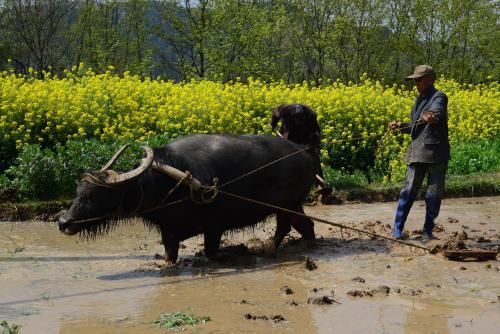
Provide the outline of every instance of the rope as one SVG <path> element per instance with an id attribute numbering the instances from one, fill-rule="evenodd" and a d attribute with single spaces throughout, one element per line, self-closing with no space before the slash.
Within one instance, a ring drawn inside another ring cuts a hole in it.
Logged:
<path id="1" fill-rule="evenodd" d="M 241 179 L 250 175 L 280 161 L 288 158 L 302 152 L 310 149 L 318 145 L 314 145 L 312 146 L 308 146 L 302 149 L 277 159 L 273 161 L 255 169 L 231 180 L 226 182 L 223 184 L 219 186 L 219 189 L 227 185 L 235 182 L 241 180 Z"/>
<path id="2" fill-rule="evenodd" d="M 274 205 L 256 200 L 224 191 L 218 191 L 222 194 L 242 200 L 276 209 L 285 212 L 297 215 L 329 225 L 341 228 L 342 232 L 342 229 L 347 229 L 357 231 L 358 233 L 362 233 L 388 240 L 393 242 L 402 244 L 407 246 L 421 249 L 430 253 L 430 249 L 429 248 L 418 245 L 398 239 L 381 235 L 368 231 L 363 230 L 353 227 L 338 223 L 336 223 L 320 218 L 308 215 Z"/>
<path id="3" fill-rule="evenodd" d="M 187 180 L 191 178 L 192 180 L 192 177 L 190 173 L 186 173 L 186 176 L 180 179 L 178 182 L 166 195 L 159 203 L 162 204 L 170 197 L 177 188 Z"/>
<path id="4" fill-rule="evenodd" d="M 216 198 L 219 193 L 219 188 L 218 184 L 219 180 L 216 176 L 213 179 L 213 185 L 211 186 L 206 186 L 202 185 L 202 191 L 198 193 L 200 194 L 200 199 L 197 199 L 195 196 L 196 193 L 193 190 L 193 188 L 191 188 L 191 198 L 195 203 L 200 204 L 210 204 L 214 202 Z M 213 193 L 209 197 L 205 197 L 210 193 Z"/>
<path id="5" fill-rule="evenodd" d="M 138 204 L 134 210 L 132 211 L 132 215 L 136 215 L 156 210 L 160 208 L 179 203 L 190 198 L 186 198 L 172 202 L 164 204 L 163 203 L 176 189 L 190 177 L 190 174 L 187 174 L 185 178 L 181 179 L 167 194 L 159 203 L 162 204 L 150 209 L 139 211 L 139 210 L 142 205 L 144 197 L 144 191 L 141 185 L 138 184 L 140 190 L 141 196 L 139 200 Z M 103 182 L 98 178 L 89 173 L 85 173 L 82 180 L 98 186 L 105 187 L 111 187 Z M 83 224 L 100 220 L 108 219 L 113 218 L 117 218 L 117 216 L 111 215 L 105 215 L 101 216 L 72 222 L 72 224 Z"/>
<path id="6" fill-rule="evenodd" d="M 382 143 L 385 138 L 396 129 L 392 130 L 393 129 L 388 129 L 386 133 L 381 137 L 377 144 L 376 149 L 374 154 L 375 160 L 378 156 L 379 150 Z M 400 127 L 396 130 L 401 130 L 411 128 L 414 126 L 416 126 L 425 123 L 425 121 L 419 120 L 413 125 L 411 125 L 403 127 Z"/>
<path id="7" fill-rule="evenodd" d="M 387 240 L 407 246 L 421 249 L 430 253 L 430 248 L 425 247 L 401 240 L 389 237 L 342 224 L 333 222 L 320 218 L 295 211 L 246 197 L 220 190 L 217 186 L 218 179 L 214 178 L 214 186 L 202 186 L 209 191 L 214 191 L 214 194 L 209 198 L 210 202 L 194 201 L 198 204 L 207 204 L 213 202 L 218 194 L 222 194 L 245 201 L 264 206 L 307 218 L 322 223 L 340 228 L 340 231 L 343 239 L 343 229 L 351 230 Z M 154 207 L 140 212 L 141 214 L 157 210 L 158 209 L 183 202 L 191 198 L 192 197 L 186 197 L 181 199 Z M 94 221 L 109 218 L 117 218 L 110 215 L 104 216 L 77 221 L 78 222 L 71 222 L 80 224 Z M 181 185 L 181 182 L 177 183 Z"/>
<path id="8" fill-rule="evenodd" d="M 190 197 L 184 197 L 184 198 L 171 202 L 166 203 L 149 209 L 144 210 L 141 212 L 139 213 L 146 213 L 150 212 L 166 207 L 180 203 L 190 199 Z"/>
<path id="9" fill-rule="evenodd" d="M 99 178 L 95 176 L 90 173 L 84 173 L 82 178 L 81 180 L 82 182 L 85 181 L 91 184 L 96 185 L 102 187 L 110 188 L 113 186 L 106 183 L 102 180 Z"/>
<path id="10" fill-rule="evenodd" d="M 81 220 L 71 222 L 71 224 L 84 224 L 90 222 L 106 219 L 116 219 L 119 217 L 110 214 L 108 215 L 106 215 L 92 218 Z"/>
<path id="11" fill-rule="evenodd" d="M 374 155 L 374 158 L 377 159 L 379 151 L 381 144 L 386 137 L 393 131 L 389 129 L 380 139 L 377 144 Z"/>
<path id="12" fill-rule="evenodd" d="M 377 158 L 379 153 L 380 148 L 382 143 L 385 139 L 392 131 L 397 130 L 402 130 L 410 128 L 424 123 L 426 122 L 422 120 L 418 120 L 414 125 L 404 126 L 406 127 L 400 127 L 396 129 L 392 130 L 393 129 L 388 129 L 378 141 L 377 144 L 374 154 L 374 157 Z M 375 133 L 364 136 L 342 139 L 334 139 L 335 142 L 338 143 L 368 139 L 369 138 L 378 136 L 379 134 Z M 283 138 L 283 136 L 278 130 L 274 130 L 279 137 Z M 307 148 L 312 148 L 319 145 L 312 145 L 314 146 L 310 146 Z M 266 166 L 262 166 L 261 168 L 267 167 L 267 164 Z M 282 157 L 284 158 L 278 159 L 280 160 L 285 158 L 287 157 Z M 231 183 L 232 181 L 228 182 L 226 183 Z M 302 150 L 297 152 L 297 153 L 302 151 Z M 269 165 L 273 163 L 268 164 Z M 250 174 L 252 173 L 247 173 Z"/>

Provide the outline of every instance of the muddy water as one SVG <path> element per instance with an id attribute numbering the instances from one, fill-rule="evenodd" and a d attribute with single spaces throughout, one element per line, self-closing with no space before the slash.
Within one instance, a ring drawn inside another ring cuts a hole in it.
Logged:
<path id="1" fill-rule="evenodd" d="M 22 333 L 162 333 L 166 331 L 151 324 L 162 313 L 181 312 L 210 317 L 210 322 L 186 329 L 195 333 L 495 333 L 500 327 L 500 265 L 498 261 L 476 262 L 451 262 L 441 256 L 425 255 L 417 250 L 368 238 L 317 223 L 316 230 L 319 238 L 315 244 L 298 243 L 296 234 L 290 235 L 274 257 L 260 251 L 262 244 L 273 234 L 274 224 L 272 220 L 260 228 L 226 236 L 224 246 L 247 244 L 256 255 L 239 255 L 228 250 L 215 261 L 206 262 L 194 254 L 202 248 L 203 238 L 193 238 L 183 244 L 181 265 L 172 269 L 161 268 L 162 262 L 154 259 L 153 254 L 163 252 L 157 232 L 147 230 L 138 222 L 123 225 L 104 238 L 88 242 L 59 234 L 55 223 L 0 223 L 0 319 L 22 326 Z M 470 238 L 482 236 L 497 243 L 500 230 L 499 208 L 500 197 L 446 200 L 437 223 L 444 225 L 445 231 L 436 234 L 443 239 L 453 231 L 465 230 Z M 384 225 L 392 222 L 396 203 L 377 203 L 305 208 L 307 213 L 336 222 L 366 228 L 388 236 L 391 230 Z M 424 213 L 423 203 L 417 202 L 409 218 L 407 230 L 411 231 L 420 228 Z M 362 297 L 351 297 L 346 293 L 351 290 L 370 291 L 382 285 L 389 287 L 391 292 Z M 308 299 L 324 296 L 334 300 L 332 305 L 308 304 Z M 280 315 L 286 320 L 246 319 L 246 314 L 269 317 Z M 306 256 L 314 261 L 318 269 L 309 272 L 304 265 Z M 286 285 L 293 293 L 282 293 Z M 353 281 L 359 275 L 365 282 Z"/>

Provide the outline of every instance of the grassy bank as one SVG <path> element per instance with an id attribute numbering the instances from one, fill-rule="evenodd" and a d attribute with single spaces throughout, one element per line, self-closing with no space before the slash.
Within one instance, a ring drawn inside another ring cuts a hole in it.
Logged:
<path id="1" fill-rule="evenodd" d="M 51 221 L 55 221 L 60 211 L 69 208 L 71 201 L 69 200 L 63 200 L 59 201 L 32 201 L 19 203 L 15 202 L 0 202 L 0 221 L 19 221 L 32 220 Z"/>
<path id="2" fill-rule="evenodd" d="M 75 182 L 79 180 L 84 172 L 99 170 L 117 150 L 121 146 L 128 141 L 106 143 L 94 139 L 86 140 L 69 141 L 64 145 L 57 145 L 54 149 L 42 148 L 38 145 L 25 145 L 20 153 L 5 172 L 0 172 L 0 201 L 5 200 L 24 202 L 30 200 L 56 200 L 69 198 L 74 194 Z M 452 147 L 452 158 L 448 166 L 448 175 L 461 175 L 468 179 L 468 175 L 475 175 L 500 172 L 500 140 L 482 140 L 458 144 Z M 323 161 L 323 170 L 325 179 L 333 186 L 340 189 L 361 188 L 371 189 L 375 187 L 391 188 L 394 183 L 404 179 L 404 168 L 399 175 L 388 178 L 386 174 L 375 168 L 359 169 L 336 168 L 327 164 Z M 141 158 L 143 151 L 138 142 L 132 142 L 130 148 L 120 157 L 114 168 L 118 171 L 126 171 L 133 167 Z M 169 138 L 162 136 L 150 139 L 145 145 L 156 147 L 169 142 Z M 2 189 L 12 191 L 10 198 L 2 194 Z M 402 157 L 400 162 L 404 165 Z"/>
<path id="3" fill-rule="evenodd" d="M 448 175 L 446 179 L 445 193 L 444 198 L 470 197 L 487 196 L 496 196 L 500 195 L 500 172 L 485 173 L 470 175 Z M 373 202 L 394 201 L 398 199 L 399 193 L 403 186 L 403 181 L 395 183 L 374 183 L 361 185 L 355 183 L 354 179 L 350 182 L 344 178 L 341 184 L 337 184 L 336 188 L 337 194 L 342 200 L 347 201 Z M 423 199 L 425 186 L 425 182 L 418 199 Z"/>
<path id="4" fill-rule="evenodd" d="M 63 145 L 59 145 L 53 150 L 41 148 L 37 145 L 26 145 L 8 170 L 0 174 L 0 220 L 27 220 L 32 219 L 51 220 L 62 209 L 68 207 L 70 199 L 74 194 L 76 182 L 85 171 L 99 170 L 124 142 L 104 143 L 97 140 L 84 140 L 82 141 L 70 141 Z M 445 197 L 500 196 L 500 140 L 482 140 L 452 146 L 452 159 L 448 166 Z M 323 169 L 325 180 L 336 189 L 335 195 L 344 201 L 355 201 L 368 202 L 397 200 L 403 182 L 401 177 L 390 180 L 375 170 L 357 170 L 350 172 L 345 169 L 335 169 L 325 165 Z M 142 149 L 138 143 L 133 143 L 119 160 L 114 168 L 119 171 L 129 170 L 142 156 Z M 169 141 L 167 137 L 157 137 L 146 144 L 153 146 L 158 146 Z"/>

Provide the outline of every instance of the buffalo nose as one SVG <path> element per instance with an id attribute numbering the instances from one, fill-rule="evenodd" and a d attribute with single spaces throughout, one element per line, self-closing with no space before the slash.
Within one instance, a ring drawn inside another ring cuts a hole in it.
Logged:
<path id="1" fill-rule="evenodd" d="M 64 231 L 67 225 L 67 219 L 63 217 L 60 217 L 58 221 L 59 231 Z"/>

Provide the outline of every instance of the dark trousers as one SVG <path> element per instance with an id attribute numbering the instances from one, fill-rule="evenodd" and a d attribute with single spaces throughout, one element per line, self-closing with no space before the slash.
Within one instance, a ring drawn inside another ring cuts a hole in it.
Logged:
<path id="1" fill-rule="evenodd" d="M 427 163 L 411 163 L 407 168 L 404 188 L 401 190 L 395 219 L 393 237 L 402 237 L 404 226 L 413 203 L 417 196 L 426 175 L 427 175 L 427 189 L 425 197 L 426 211 L 425 220 L 423 230 L 425 234 L 432 234 L 432 230 L 434 226 L 434 219 L 438 216 L 440 209 L 442 197 L 444 192 L 445 176 L 447 167 L 446 163 L 431 164 Z"/>

